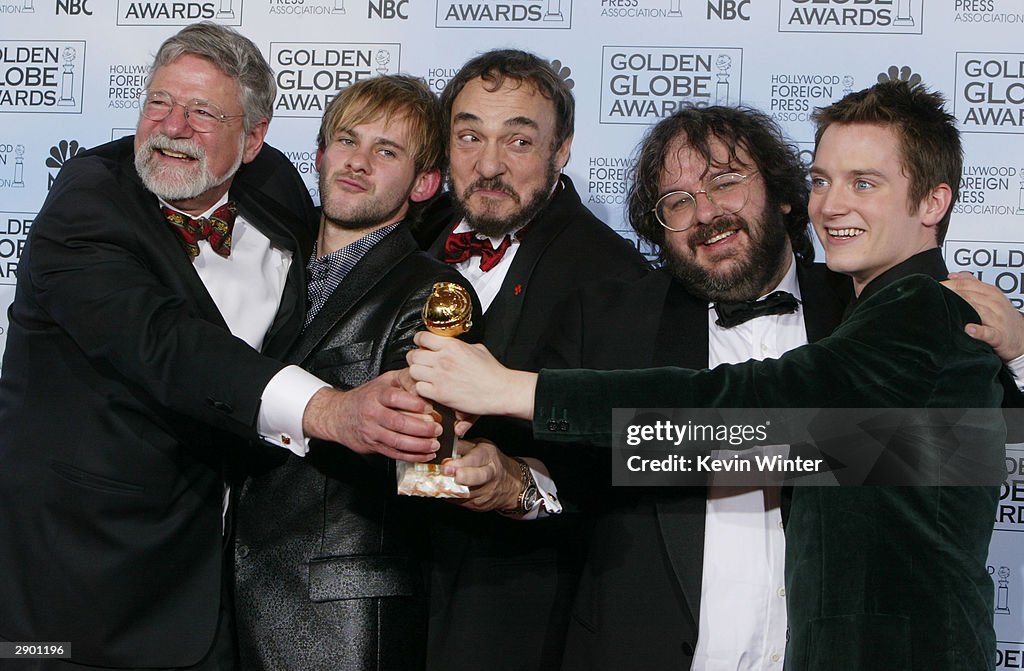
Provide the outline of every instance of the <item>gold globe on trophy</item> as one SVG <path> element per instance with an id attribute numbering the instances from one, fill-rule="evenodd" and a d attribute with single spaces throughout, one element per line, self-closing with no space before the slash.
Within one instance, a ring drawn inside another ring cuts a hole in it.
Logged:
<path id="1" fill-rule="evenodd" d="M 473 309 L 471 297 L 465 288 L 458 284 L 450 282 L 439 282 L 434 284 L 432 291 L 424 304 L 422 312 L 422 318 L 427 330 L 437 335 L 448 337 L 457 337 L 469 331 L 472 326 L 472 313 Z"/>

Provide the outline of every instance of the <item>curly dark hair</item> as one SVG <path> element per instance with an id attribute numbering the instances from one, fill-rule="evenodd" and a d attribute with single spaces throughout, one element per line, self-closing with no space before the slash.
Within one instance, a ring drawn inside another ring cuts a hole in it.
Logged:
<path id="1" fill-rule="evenodd" d="M 749 155 L 764 181 L 769 205 L 776 207 L 789 204 L 791 210 L 783 217 L 794 253 L 800 258 L 809 261 L 813 260 L 814 251 L 808 230 L 809 219 L 807 205 L 809 186 L 805 169 L 799 158 L 797 148 L 786 139 L 778 125 L 767 115 L 751 108 L 718 106 L 702 107 L 687 105 L 650 128 L 637 149 L 631 175 L 627 209 L 630 223 L 640 237 L 655 245 L 664 259 L 665 229 L 660 225 L 653 211 L 660 194 L 659 184 L 669 150 L 679 138 L 685 138 L 687 145 L 704 159 L 710 168 L 712 160 L 711 139 L 715 138 L 725 144 L 731 161 L 743 163 L 736 154 L 741 147 Z"/>

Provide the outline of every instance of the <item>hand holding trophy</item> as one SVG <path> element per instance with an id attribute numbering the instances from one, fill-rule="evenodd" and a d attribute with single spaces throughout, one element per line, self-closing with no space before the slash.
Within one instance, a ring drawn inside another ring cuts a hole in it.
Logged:
<path id="1" fill-rule="evenodd" d="M 442 475 L 441 468 L 443 461 L 459 456 L 456 449 L 458 439 L 455 433 L 455 411 L 449 407 L 434 403 L 434 415 L 443 428 L 439 441 L 441 446 L 435 458 L 427 463 L 397 462 L 398 494 L 442 498 L 465 498 L 469 496 L 468 487 L 456 483 L 453 476 Z M 469 293 L 459 284 L 448 282 L 438 282 L 425 302 L 422 312 L 422 318 L 427 330 L 439 336 L 456 337 L 468 332 L 472 325 L 473 304 Z"/>

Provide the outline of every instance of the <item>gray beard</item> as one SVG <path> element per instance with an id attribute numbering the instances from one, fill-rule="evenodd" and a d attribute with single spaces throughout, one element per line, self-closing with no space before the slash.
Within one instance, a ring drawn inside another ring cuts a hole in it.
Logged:
<path id="1" fill-rule="evenodd" d="M 224 175 L 218 176 L 210 173 L 206 152 L 202 146 L 187 140 L 176 140 L 161 134 L 153 134 L 137 150 L 135 156 L 135 167 L 146 188 L 153 193 L 169 202 L 192 199 L 222 184 L 232 177 L 240 167 L 244 150 L 245 136 L 241 137 L 239 148 L 234 164 Z M 188 170 L 176 171 L 173 167 L 165 168 L 157 164 L 153 156 L 153 149 L 168 149 L 187 154 L 198 160 L 197 170 L 191 175 Z"/>

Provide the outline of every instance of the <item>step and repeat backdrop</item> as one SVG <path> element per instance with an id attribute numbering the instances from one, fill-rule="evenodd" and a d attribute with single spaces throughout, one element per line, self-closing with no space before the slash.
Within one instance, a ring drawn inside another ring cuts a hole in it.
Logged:
<path id="1" fill-rule="evenodd" d="M 576 135 L 568 170 L 587 205 L 612 228 L 633 239 L 622 213 L 632 151 L 647 126 L 684 103 L 753 105 L 772 114 L 810 162 L 814 147 L 810 111 L 884 78 L 918 78 L 945 94 L 963 132 L 967 152 L 961 193 L 944 251 L 950 269 L 968 270 L 995 284 L 1020 308 L 1024 303 L 1024 0 L 717 0 L 0 0 L 0 309 L 0 351 L 5 343 L 6 307 L 12 300 L 20 255 L 34 217 L 62 164 L 77 152 L 133 132 L 148 64 L 161 41 L 187 23 L 206 19 L 236 27 L 262 47 L 277 75 L 278 93 L 268 141 L 289 155 L 316 201 L 315 138 L 321 112 L 334 94 L 356 80 L 387 73 L 410 73 L 423 77 L 438 93 L 467 58 L 494 47 L 517 47 L 548 58 L 572 85 L 577 101 Z M 1024 449 L 1011 449 L 988 568 L 994 580 L 1000 669 L 1024 668 Z"/>

